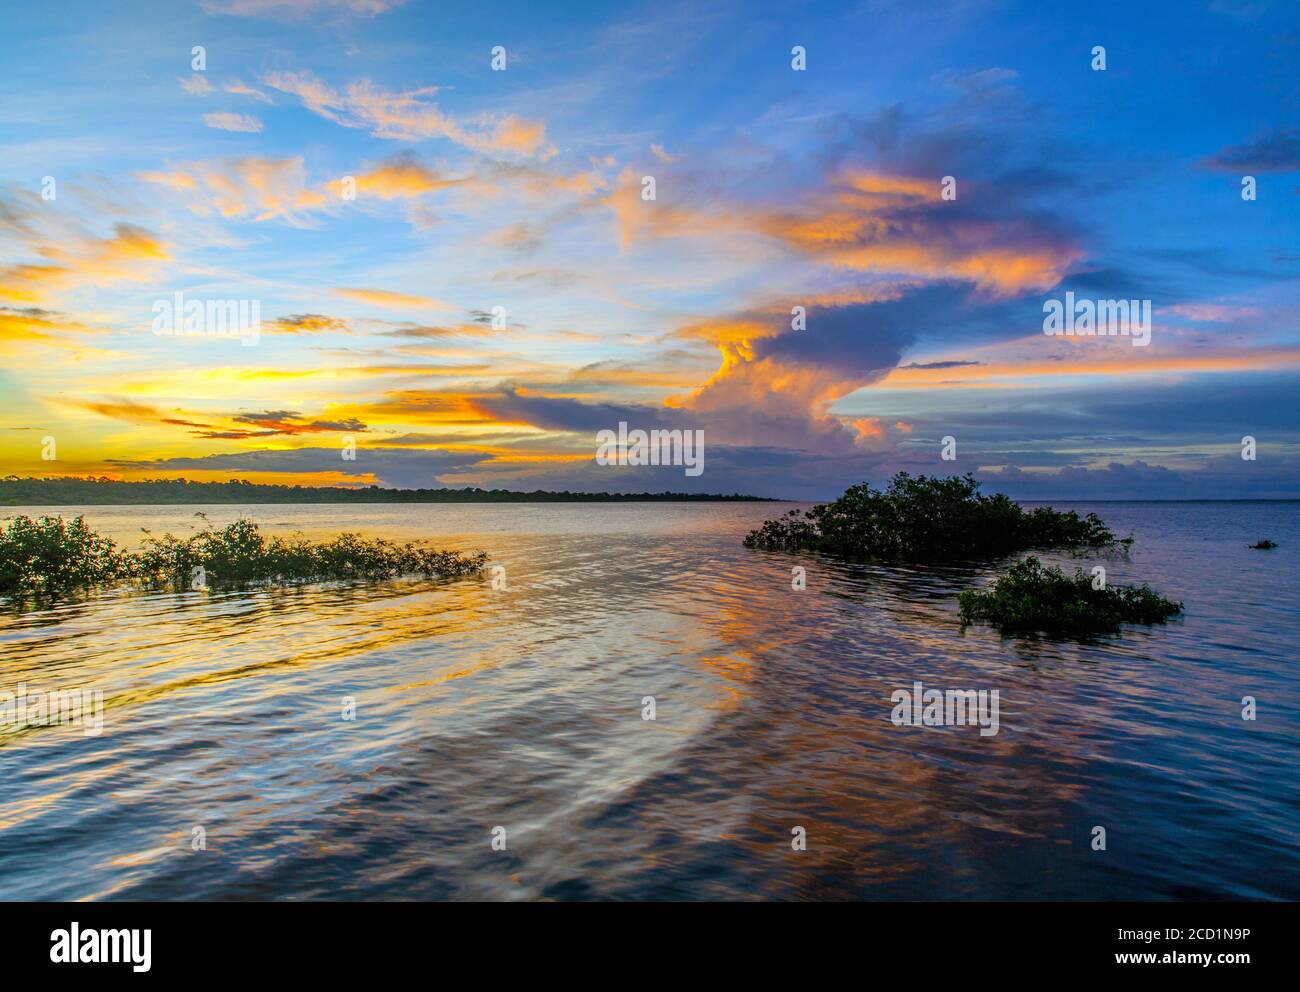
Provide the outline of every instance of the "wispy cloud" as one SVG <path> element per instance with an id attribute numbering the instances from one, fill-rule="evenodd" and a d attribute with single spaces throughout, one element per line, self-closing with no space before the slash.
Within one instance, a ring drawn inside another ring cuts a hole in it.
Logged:
<path id="1" fill-rule="evenodd" d="M 339 288 L 332 291 L 338 296 L 360 302 L 370 304 L 388 309 L 405 310 L 433 310 L 446 311 L 454 309 L 439 301 L 425 297 L 392 291 L 364 288 Z"/>
<path id="2" fill-rule="evenodd" d="M 247 85 L 238 79 L 234 79 L 224 83 L 223 87 L 226 92 L 233 94 L 246 96 L 268 104 L 273 102 L 267 93 Z"/>
<path id="3" fill-rule="evenodd" d="M 251 157 L 220 162 L 198 162 L 179 165 L 168 171 L 140 173 L 140 178 L 151 183 L 168 187 L 188 198 L 191 210 L 202 216 L 216 215 L 229 218 L 251 218 L 259 222 L 279 218 L 297 227 L 309 224 L 308 213 L 328 205 L 327 194 L 308 185 L 303 158 L 273 159 Z"/>
<path id="4" fill-rule="evenodd" d="M 155 265 L 171 257 L 166 243 L 147 229 L 127 223 L 117 223 L 111 236 L 102 238 L 86 237 L 80 239 L 38 243 L 35 250 L 44 260 L 39 263 L 21 263 L 0 268 L 0 298 L 27 304 L 44 301 L 57 291 L 80 285 L 106 285 L 123 281 L 134 282 L 147 281 L 155 275 Z"/>
<path id="5" fill-rule="evenodd" d="M 1263 133 L 1249 141 L 1222 149 L 1202 162 L 1205 167 L 1218 172 L 1267 173 L 1300 171 L 1300 128 L 1288 128 L 1284 127 Z"/>
<path id="6" fill-rule="evenodd" d="M 206 125 L 211 128 L 235 132 L 256 133 L 263 131 L 263 123 L 257 118 L 251 115 L 228 112 L 216 112 L 203 115 L 203 119 Z"/>
<path id="7" fill-rule="evenodd" d="M 544 151 L 545 124 L 515 116 L 483 114 L 466 118 L 453 117 L 440 109 L 431 99 L 439 92 L 437 86 L 400 91 L 386 91 L 367 79 L 351 82 L 341 89 L 329 86 L 309 71 L 271 71 L 261 78 L 266 85 L 298 97 L 306 108 L 318 115 L 346 127 L 367 129 L 375 137 L 401 141 L 416 141 L 441 137 L 478 152 L 531 155 Z"/>
<path id="8" fill-rule="evenodd" d="M 339 15 L 363 17 L 377 16 L 402 5 L 406 0 L 200 0 L 200 5 L 207 13 L 233 16 L 254 17 L 267 17 L 280 20 L 299 21 L 319 15 Z"/>

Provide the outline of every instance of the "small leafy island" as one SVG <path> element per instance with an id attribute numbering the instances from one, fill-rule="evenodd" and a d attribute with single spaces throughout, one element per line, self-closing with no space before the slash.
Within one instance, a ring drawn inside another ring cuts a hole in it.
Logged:
<path id="1" fill-rule="evenodd" d="M 1266 550 L 1274 549 L 1278 547 L 1276 543 L 1269 539 L 1261 539 L 1254 544 L 1250 546 L 1251 549 Z"/>
<path id="2" fill-rule="evenodd" d="M 814 551 L 850 558 L 916 563 L 956 561 L 996 557 L 1036 548 L 1101 548 L 1131 544 L 1131 537 L 1119 540 L 1093 512 L 1081 518 L 1075 511 L 1060 512 L 1046 506 L 1027 511 L 1004 495 L 987 496 L 979 493 L 980 483 L 970 475 L 941 478 L 899 472 L 883 493 L 865 483 L 850 487 L 838 500 L 804 511 L 794 510 L 750 533 L 744 540 L 745 547 L 781 551 Z"/>
<path id="3" fill-rule="evenodd" d="M 1005 634 L 1031 634 L 1041 632 L 1051 636 L 1075 637 L 1117 632 L 1123 623 L 1161 624 L 1183 612 L 1182 604 L 1165 599 L 1144 584 L 1141 588 L 1105 585 L 1094 589 L 1093 580 L 1079 569 L 1071 578 L 1055 567 L 1045 568 L 1032 556 L 1015 564 L 986 591 L 966 590 L 959 594 L 961 624 L 989 623 Z"/>
<path id="4" fill-rule="evenodd" d="M 216 530 L 209 525 L 187 537 L 147 537 L 138 551 L 126 551 L 88 527 L 83 518 L 39 517 L 17 516 L 0 530 L 0 594 L 22 599 L 52 597 L 98 586 L 130 584 L 148 588 L 191 588 L 196 575 L 203 575 L 204 585 L 236 587 L 253 584 L 285 584 L 335 579 L 379 580 L 414 574 L 440 578 L 476 574 L 483 569 L 487 555 L 435 550 L 412 543 L 402 544 L 345 533 L 321 544 L 301 538 L 263 537 L 255 523 L 242 519 Z"/>
<path id="5" fill-rule="evenodd" d="M 821 552 L 844 558 L 911 563 L 943 563 L 997 558 L 1034 549 L 1102 550 L 1130 546 L 1133 538 L 1118 539 L 1098 516 L 1042 507 L 1026 510 L 1003 495 L 984 496 L 973 476 L 939 478 L 898 473 L 882 493 L 864 483 L 850 488 L 837 500 L 767 522 L 744 538 L 746 547 L 770 550 Z M 1093 588 L 1092 579 L 1080 571 L 1071 579 L 1056 568 L 1044 568 L 1035 557 L 1014 564 L 988 591 L 967 590 L 958 595 L 962 625 L 986 622 L 1009 634 L 1043 632 L 1051 636 L 1077 636 L 1118 630 L 1121 623 L 1161 623 L 1182 612 L 1182 604 L 1165 600 L 1147 586 Z"/>
<path id="6" fill-rule="evenodd" d="M 738 494 L 648 493 L 591 493 L 577 492 L 488 490 L 472 487 L 460 489 L 399 489 L 378 487 L 294 486 L 253 483 L 235 478 L 225 482 L 193 482 L 182 478 L 136 481 L 126 481 L 89 477 L 20 478 L 13 475 L 0 479 L 0 505 L 21 506 L 148 505 L 202 504 L 435 503 L 611 502 L 705 502 L 768 501 L 762 498 Z"/>

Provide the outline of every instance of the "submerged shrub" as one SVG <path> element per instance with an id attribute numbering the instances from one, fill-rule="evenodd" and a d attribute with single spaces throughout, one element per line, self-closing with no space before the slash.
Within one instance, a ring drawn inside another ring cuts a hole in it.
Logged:
<path id="1" fill-rule="evenodd" d="M 1250 546 L 1253 549 L 1267 550 L 1274 549 L 1279 546 L 1276 543 L 1269 539 L 1259 539 L 1254 545 Z"/>
<path id="2" fill-rule="evenodd" d="M 114 542 L 93 532 L 80 515 L 69 522 L 57 517 L 44 516 L 34 520 L 26 516 L 18 516 L 0 530 L 0 594 L 44 595 L 111 582 L 128 574 L 124 555 L 116 549 Z"/>
<path id="3" fill-rule="evenodd" d="M 316 581 L 330 579 L 383 579 L 406 575 L 449 577 L 478 573 L 486 563 L 486 555 L 437 550 L 412 543 L 400 544 L 346 533 L 320 544 L 301 538 L 264 537 L 252 521 L 240 520 L 219 529 L 208 527 L 187 537 L 148 537 L 139 551 L 128 552 L 117 549 L 114 542 L 91 531 L 80 516 L 70 522 L 44 516 L 37 521 L 20 515 L 0 532 L 0 595 L 49 595 L 126 580 L 149 586 L 189 587 L 200 568 L 206 585 L 232 585 Z"/>
<path id="4" fill-rule="evenodd" d="M 189 584 L 196 568 L 202 568 L 207 582 L 227 585 L 264 582 L 311 581 L 330 579 L 382 579 L 412 574 L 446 577 L 478 573 L 486 561 L 485 553 L 470 555 L 427 548 L 413 543 L 398 544 L 382 539 L 368 539 L 347 532 L 321 544 L 298 538 L 263 537 L 255 523 L 241 519 L 218 530 L 209 528 L 183 539 L 170 535 L 148 539 L 133 561 L 134 577 L 149 583 Z"/>
<path id="5" fill-rule="evenodd" d="M 986 591 L 966 590 L 959 594 L 961 624 L 988 623 L 1007 634 L 1042 633 L 1075 636 L 1119 631 L 1121 623 L 1157 624 L 1182 613 L 1182 604 L 1164 599 L 1146 585 L 1139 588 L 1108 586 L 1094 588 L 1092 579 L 1078 569 L 1073 577 L 1066 576 L 1058 567 L 1044 568 L 1036 557 L 1030 557 L 1014 565 Z"/>
<path id="6" fill-rule="evenodd" d="M 891 481 L 887 491 L 876 491 L 867 482 L 849 488 L 838 500 L 804 511 L 794 510 L 750 533 L 744 540 L 745 547 L 789 551 L 819 551 L 843 556 L 918 562 L 993 557 L 1038 547 L 1100 548 L 1117 544 L 1115 536 L 1093 512 L 1081 518 L 1075 511 L 1061 512 L 1046 506 L 1027 511 L 1004 495 L 980 495 L 980 483 L 970 475 L 944 478 L 911 475 L 901 471 Z"/>

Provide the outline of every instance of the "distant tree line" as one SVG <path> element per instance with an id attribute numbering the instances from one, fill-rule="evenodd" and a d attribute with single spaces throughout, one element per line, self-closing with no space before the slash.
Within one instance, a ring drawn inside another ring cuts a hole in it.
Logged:
<path id="1" fill-rule="evenodd" d="M 224 482 L 197 482 L 180 478 L 137 481 L 119 481 L 106 478 L 21 478 L 11 475 L 0 481 L 0 505 L 14 506 L 47 505 L 319 503 L 444 503 L 623 502 L 635 501 L 680 502 L 765 501 L 761 498 L 739 494 L 641 493 L 592 493 L 536 490 L 531 492 L 478 488 L 396 489 L 373 486 L 356 488 L 273 485 L 234 479 Z"/>

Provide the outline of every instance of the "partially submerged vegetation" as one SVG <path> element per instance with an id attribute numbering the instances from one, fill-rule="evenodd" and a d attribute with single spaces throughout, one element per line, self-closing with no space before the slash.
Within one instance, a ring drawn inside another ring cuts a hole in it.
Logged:
<path id="1" fill-rule="evenodd" d="M 81 516 L 67 522 L 60 517 L 17 517 L 0 530 L 0 594 L 21 597 L 54 596 L 91 587 L 129 582 L 143 586 L 183 588 L 348 579 L 378 580 L 407 575 L 450 577 L 478 573 L 486 563 L 486 555 L 437 550 L 412 543 L 401 544 L 344 533 L 323 544 L 300 538 L 264 537 L 255 523 L 242 519 L 221 528 L 205 527 L 188 537 L 148 537 L 138 551 L 127 551 L 90 529 Z"/>
<path id="2" fill-rule="evenodd" d="M 1005 634 L 1045 633 L 1050 636 L 1084 636 L 1118 631 L 1122 623 L 1161 624 L 1182 613 L 1182 605 L 1163 598 L 1145 584 L 1139 588 L 1104 585 L 1097 589 L 1091 577 L 1078 570 L 1072 578 L 1056 567 L 1044 568 L 1036 557 L 1030 557 L 1015 564 L 986 591 L 966 590 L 959 594 L 961 624 L 989 623 Z"/>
<path id="3" fill-rule="evenodd" d="M 745 538 L 745 546 L 770 550 L 822 552 L 846 558 L 915 563 L 968 561 L 1000 557 L 1034 549 L 1102 550 L 1131 545 L 1132 538 L 1118 539 L 1098 516 L 1043 507 L 1026 510 L 1003 495 L 984 496 L 973 476 L 939 478 L 898 473 L 883 493 L 863 484 L 851 487 L 838 500 L 768 521 Z M 1096 586 L 1081 570 L 1071 577 L 1030 557 L 1015 564 L 986 591 L 968 590 L 958 595 L 962 624 L 989 623 L 1008 635 L 1038 633 L 1070 637 L 1118 631 L 1123 623 L 1159 624 L 1182 613 L 1182 604 L 1164 599 L 1144 584 L 1141 588 Z"/>
<path id="4" fill-rule="evenodd" d="M 838 500 L 804 511 L 794 510 L 750 533 L 744 540 L 745 547 L 787 551 L 816 551 L 854 558 L 915 562 L 955 561 L 1000 556 L 1037 548 L 1101 548 L 1130 543 L 1131 539 L 1119 540 L 1094 513 L 1081 518 L 1075 511 L 1061 512 L 1045 506 L 1026 511 L 1004 495 L 984 496 L 978 491 L 981 484 L 970 475 L 945 478 L 919 476 L 898 473 L 883 493 L 865 483 L 849 488 Z"/>
<path id="5" fill-rule="evenodd" d="M 1268 550 L 1274 549 L 1278 547 L 1276 543 L 1269 539 L 1261 539 L 1249 548 L 1253 549 Z"/>

